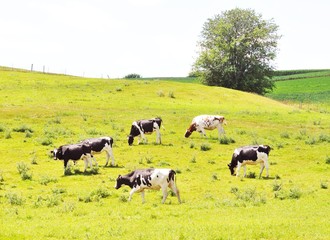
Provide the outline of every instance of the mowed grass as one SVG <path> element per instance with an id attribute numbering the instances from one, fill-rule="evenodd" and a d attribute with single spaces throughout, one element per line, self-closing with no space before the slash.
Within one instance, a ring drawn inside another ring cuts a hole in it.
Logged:
<path id="1" fill-rule="evenodd" d="M 15 71 L 0 71 L 0 154 L 0 239 L 146 239 L 328 239 L 330 234 L 329 217 L 330 151 L 329 113 L 300 109 L 260 96 L 217 87 L 209 87 L 193 83 L 184 83 L 156 80 L 120 80 L 84 79 L 75 77 Z M 63 162 L 53 160 L 48 151 L 63 144 L 74 143 L 84 138 L 110 135 L 115 139 L 114 152 L 117 167 L 102 167 L 105 163 L 105 154 L 95 156 L 100 166 L 83 173 L 83 161 L 79 162 L 73 175 L 63 176 Z M 135 169 L 148 167 L 171 168 L 177 171 L 177 183 L 183 203 L 179 205 L 176 198 L 171 193 L 163 206 L 161 202 L 161 191 L 146 191 L 146 203 L 142 205 L 140 194 L 134 194 L 132 202 L 127 202 L 129 187 L 114 190 L 115 180 L 119 174 L 125 174 Z M 251 144 L 267 144 L 273 147 L 270 156 L 270 178 L 252 178 L 259 173 L 259 166 L 248 166 L 247 171 L 250 178 L 238 178 L 231 176 L 227 166 L 236 147 Z M 227 119 L 226 134 L 220 145 L 216 131 L 208 132 L 208 139 L 194 132 L 188 140 L 183 136 L 193 117 L 204 113 L 224 115 Z M 127 139 L 132 121 L 143 118 L 157 117 L 162 117 L 165 130 L 161 129 L 162 145 L 155 144 L 156 134 L 147 136 L 148 144 L 128 146 Z"/>

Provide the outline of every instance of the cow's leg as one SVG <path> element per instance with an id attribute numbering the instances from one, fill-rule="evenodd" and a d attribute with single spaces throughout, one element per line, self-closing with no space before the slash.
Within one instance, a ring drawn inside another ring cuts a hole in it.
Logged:
<path id="1" fill-rule="evenodd" d="M 145 203 L 145 194 L 144 190 L 141 191 L 142 203 Z"/>
<path id="2" fill-rule="evenodd" d="M 65 159 L 64 160 L 64 175 L 65 175 L 68 163 L 69 160 Z"/>
<path id="3" fill-rule="evenodd" d="M 162 188 L 163 196 L 162 203 L 163 205 L 166 199 L 168 194 L 167 188 L 168 187 L 164 185 L 160 188 Z"/>
<path id="4" fill-rule="evenodd" d="M 105 166 L 107 166 L 109 161 L 110 156 L 112 160 L 111 164 L 112 166 L 116 165 L 114 163 L 115 160 L 114 159 L 112 148 L 113 147 L 107 146 L 106 150 L 105 148 L 107 154 L 107 158 Z"/>
<path id="5" fill-rule="evenodd" d="M 142 131 L 140 135 L 141 136 L 143 143 L 147 143 L 147 139 L 144 133 Z"/>
<path id="6" fill-rule="evenodd" d="M 220 123 L 217 127 L 218 131 L 218 138 L 220 139 L 221 138 L 221 134 L 224 134 L 225 133 L 223 128 L 221 124 Z"/>
<path id="7" fill-rule="evenodd" d="M 131 201 L 132 197 L 133 194 L 137 191 L 138 191 L 139 188 L 133 187 L 131 191 L 130 192 L 129 199 L 127 200 Z"/>
<path id="8" fill-rule="evenodd" d="M 260 179 L 265 166 L 263 161 L 262 163 L 261 161 L 260 166 L 260 170 L 259 177 Z"/>
<path id="9" fill-rule="evenodd" d="M 246 165 L 243 165 L 244 173 L 243 177 L 246 177 Z"/>
<path id="10" fill-rule="evenodd" d="M 180 195 L 179 190 L 176 186 L 174 182 L 172 184 L 171 182 L 169 186 L 176 195 L 178 199 L 179 203 L 181 203 Z"/>
<path id="11" fill-rule="evenodd" d="M 85 158 L 87 158 L 87 168 L 89 163 L 89 167 L 92 168 L 93 166 L 93 161 L 94 161 L 96 166 L 98 166 L 98 164 L 96 160 L 93 155 L 89 154 L 91 155 L 89 155 Z"/>
<path id="12" fill-rule="evenodd" d="M 269 176 L 269 163 L 267 158 L 265 161 L 266 175 L 267 179 Z"/>
<path id="13" fill-rule="evenodd" d="M 83 157 L 84 163 L 84 171 L 85 173 L 88 167 L 88 165 L 90 160 L 85 157 Z"/>
<path id="14" fill-rule="evenodd" d="M 240 176 L 239 175 L 240 170 L 241 166 L 241 164 L 238 160 L 236 172 L 236 177 Z"/>
<path id="15" fill-rule="evenodd" d="M 156 133 L 156 143 L 161 144 L 161 135 L 159 127 L 157 123 L 155 122 L 154 121 L 153 128 L 155 129 Z"/>

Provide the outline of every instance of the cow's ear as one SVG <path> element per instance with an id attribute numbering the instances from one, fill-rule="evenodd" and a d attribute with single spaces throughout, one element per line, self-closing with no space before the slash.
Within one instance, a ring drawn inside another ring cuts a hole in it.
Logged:
<path id="1" fill-rule="evenodd" d="M 123 177 L 120 175 L 118 175 L 118 179 L 121 179 Z"/>

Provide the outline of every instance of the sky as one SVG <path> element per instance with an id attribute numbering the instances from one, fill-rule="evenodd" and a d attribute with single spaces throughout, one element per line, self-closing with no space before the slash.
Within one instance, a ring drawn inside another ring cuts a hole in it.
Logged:
<path id="1" fill-rule="evenodd" d="M 33 70 L 87 77 L 106 78 L 122 78 L 127 75 L 133 73 L 139 74 L 143 77 L 184 77 L 188 75 L 198 55 L 198 42 L 201 38 L 201 32 L 204 24 L 207 20 L 224 11 L 236 8 L 251 9 L 262 16 L 264 20 L 273 20 L 279 27 L 278 34 L 282 36 L 278 43 L 278 53 L 274 63 L 277 70 L 300 69 L 330 69 L 330 27 L 329 23 L 330 5 L 330 0 L 274 0 L 151 0 L 0 0 L 0 66 L 28 69 L 33 65 Z"/>

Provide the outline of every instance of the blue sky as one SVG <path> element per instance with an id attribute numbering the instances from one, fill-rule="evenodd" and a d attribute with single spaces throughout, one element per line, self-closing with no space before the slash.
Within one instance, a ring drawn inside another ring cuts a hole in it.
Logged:
<path id="1" fill-rule="evenodd" d="M 32 63 L 34 69 L 40 71 L 44 68 L 48 72 L 69 74 L 88 77 L 121 78 L 130 73 L 137 73 L 145 77 L 182 77 L 187 76 L 197 56 L 197 45 L 203 25 L 207 20 L 222 12 L 236 7 L 253 9 L 267 20 L 272 19 L 280 27 L 278 32 L 282 37 L 279 42 L 279 50 L 275 63 L 276 69 L 317 69 L 330 68 L 330 62 L 327 58 L 330 54 L 330 32 L 329 23 L 330 1 L 326 0 L 302 1 L 276 0 L 278 1 L 256 0 L 245 1 L 241 0 L 122 0 L 118 1 L 102 0 L 12 0 L 1 1 L 0 16 L 0 65 L 4 66 L 30 69 Z"/>

